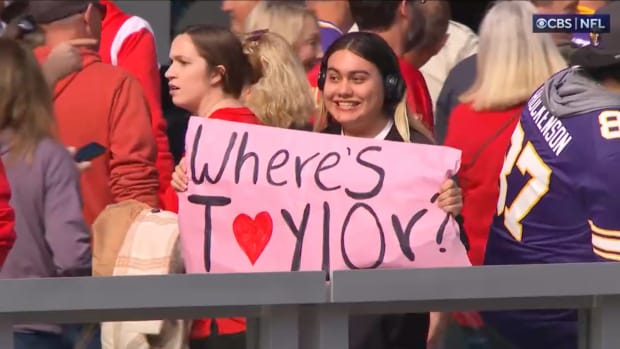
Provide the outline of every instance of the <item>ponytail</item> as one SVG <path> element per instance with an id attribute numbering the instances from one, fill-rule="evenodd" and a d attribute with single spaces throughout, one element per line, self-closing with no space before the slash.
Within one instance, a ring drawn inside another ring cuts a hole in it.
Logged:
<path id="1" fill-rule="evenodd" d="M 243 46 L 243 50 L 247 60 L 246 73 L 246 85 L 252 85 L 258 82 L 263 77 L 263 62 L 261 61 L 261 57 L 257 49 L 258 47 L 261 36 L 269 30 L 264 29 L 256 31 L 246 34 L 242 41 Z"/>
<path id="2" fill-rule="evenodd" d="M 264 124 L 284 128 L 308 129 L 310 121 L 317 111 L 311 88 L 302 65 L 295 51 L 284 38 L 277 34 L 266 30 L 260 30 L 246 34 L 243 39 L 243 50 L 246 55 L 250 71 L 246 76 L 246 92 L 244 102 Z"/>

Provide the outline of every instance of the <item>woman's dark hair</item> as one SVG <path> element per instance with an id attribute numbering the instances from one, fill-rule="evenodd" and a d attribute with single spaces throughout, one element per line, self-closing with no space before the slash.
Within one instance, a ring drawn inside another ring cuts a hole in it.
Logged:
<path id="1" fill-rule="evenodd" d="M 224 93 L 228 94 L 235 98 L 239 98 L 243 89 L 246 84 L 252 84 L 260 79 L 261 73 L 256 67 L 251 65 L 246 54 L 244 53 L 242 44 L 239 38 L 229 30 L 221 27 L 206 25 L 193 25 L 182 30 L 179 34 L 188 34 L 198 52 L 207 62 L 210 67 L 222 66 L 225 70 L 222 77 L 223 81 L 222 86 Z"/>
<path id="2" fill-rule="evenodd" d="M 400 70 L 399 60 L 387 42 L 378 35 L 367 32 L 355 32 L 341 36 L 327 50 L 322 60 L 317 84 L 320 91 L 323 90 L 326 78 L 329 59 L 336 51 L 347 50 L 368 61 L 377 67 L 383 79 L 384 96 L 383 111 L 386 116 L 393 119 L 396 129 L 404 141 L 410 141 L 410 134 L 411 130 L 421 133 L 432 142 L 432 133 L 416 118 L 410 118 L 408 108 L 405 100 L 406 86 Z M 320 131 L 334 122 L 333 118 L 327 112 L 323 102 L 318 118 L 314 125 L 314 131 Z"/>
<path id="3" fill-rule="evenodd" d="M 326 77 L 329 59 L 335 52 L 342 50 L 347 50 L 368 61 L 377 67 L 384 81 L 384 111 L 391 116 L 393 115 L 396 107 L 401 101 L 405 94 L 405 84 L 400 69 L 398 58 L 385 40 L 379 36 L 375 34 L 367 32 L 354 32 L 342 36 L 335 41 L 327 50 L 322 60 L 318 84 L 319 89 L 323 90 Z"/>

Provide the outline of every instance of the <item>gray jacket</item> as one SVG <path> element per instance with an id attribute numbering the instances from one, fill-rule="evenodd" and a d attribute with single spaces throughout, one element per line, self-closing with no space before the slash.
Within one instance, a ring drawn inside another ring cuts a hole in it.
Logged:
<path id="1" fill-rule="evenodd" d="M 0 278 L 37 278 L 83 276 L 91 276 L 91 256 L 90 233 L 82 214 L 78 172 L 74 161 L 64 146 L 50 139 L 45 139 L 39 143 L 30 162 L 24 160 L 11 158 L 8 154 L 7 146 L 11 136 L 7 132 L 0 136 L 0 148 L 12 194 L 10 202 L 15 212 L 15 228 L 17 239 L 0 273 Z M 27 327 L 33 329 L 59 332 L 59 327 Z"/>

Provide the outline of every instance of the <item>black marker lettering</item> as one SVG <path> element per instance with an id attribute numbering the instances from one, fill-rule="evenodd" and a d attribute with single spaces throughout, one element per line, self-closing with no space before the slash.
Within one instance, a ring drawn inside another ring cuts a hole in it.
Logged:
<path id="1" fill-rule="evenodd" d="M 323 251 L 322 270 L 326 272 L 330 270 L 330 207 L 328 202 L 323 202 L 323 209 L 324 212 L 323 217 Z"/>
<path id="2" fill-rule="evenodd" d="M 331 187 L 328 187 L 324 185 L 320 178 L 320 172 L 337 166 L 340 160 L 340 154 L 334 152 L 330 152 L 322 158 L 318 165 L 314 175 L 315 182 L 319 189 L 326 191 L 334 191 L 342 187 L 339 185 Z M 334 156 L 336 160 L 329 164 L 325 165 L 326 160 Z"/>
<path id="3" fill-rule="evenodd" d="M 295 174 L 297 187 L 300 188 L 301 186 L 301 173 L 304 167 L 305 166 L 306 166 L 308 162 L 320 155 L 320 153 L 316 153 L 311 156 L 303 161 L 302 161 L 300 157 L 298 155 L 295 159 Z"/>
<path id="4" fill-rule="evenodd" d="M 407 225 L 404 231 L 398 216 L 392 214 L 392 224 L 400 245 L 400 247 L 404 255 L 411 261 L 415 261 L 415 255 L 411 248 L 410 244 L 410 240 L 411 232 L 413 227 L 417 222 L 420 219 L 427 213 L 428 209 L 422 209 L 412 216 Z"/>
<path id="5" fill-rule="evenodd" d="M 280 168 L 285 165 L 288 161 L 290 156 L 288 151 L 284 149 L 280 149 L 271 157 L 268 163 L 267 170 L 267 182 L 272 185 L 277 186 L 282 186 L 287 184 L 287 179 L 280 182 L 276 182 L 271 175 L 271 171 Z M 275 165 L 275 161 L 279 155 L 284 155 L 284 159 L 280 162 Z"/>
<path id="6" fill-rule="evenodd" d="M 296 238 L 296 243 L 292 262 L 291 271 L 299 271 L 300 267 L 301 257 L 304 237 L 307 225 L 310 212 L 310 204 L 306 204 L 301 221 L 299 228 L 297 228 L 290 213 L 285 209 L 281 209 L 281 214 L 285 222 L 293 234 Z"/>
<path id="7" fill-rule="evenodd" d="M 436 239 L 436 243 L 440 246 L 443 240 L 444 234 L 445 229 L 450 217 L 450 213 L 447 213 L 439 228 L 437 232 Z M 446 248 L 440 247 L 439 251 L 442 253 L 446 252 Z"/>
<path id="8" fill-rule="evenodd" d="M 341 237 L 341 251 L 345 264 L 351 269 L 361 269 L 352 263 L 346 251 L 345 242 L 345 235 L 348 226 L 353 215 L 358 209 L 362 208 L 369 212 L 374 219 L 377 226 L 380 238 L 380 250 L 379 255 L 375 263 L 368 268 L 375 269 L 383 263 L 385 255 L 386 248 L 385 235 L 377 214 L 374 211 L 370 206 L 364 203 L 359 202 L 352 206 L 344 220 L 342 228 Z"/>
<path id="9" fill-rule="evenodd" d="M 210 272 L 211 264 L 211 242 L 212 230 L 211 207 L 214 206 L 225 206 L 231 203 L 231 199 L 227 197 L 215 196 L 189 195 L 188 201 L 195 204 L 205 205 L 205 213 L 204 220 L 205 218 L 204 233 L 204 264 L 206 272 Z"/>
<path id="10" fill-rule="evenodd" d="M 376 185 L 369 191 L 364 193 L 354 192 L 345 187 L 346 194 L 350 197 L 354 199 L 359 200 L 369 199 L 379 194 L 383 186 L 384 181 L 385 177 L 385 170 L 379 166 L 368 162 L 362 159 L 363 154 L 369 151 L 376 151 L 380 152 L 382 148 L 378 146 L 371 146 L 365 148 L 359 152 L 356 158 L 357 162 L 361 165 L 365 167 L 369 168 L 376 172 L 379 178 Z"/>
<path id="11" fill-rule="evenodd" d="M 192 155 L 190 161 L 190 167 L 191 176 L 193 183 L 198 184 L 202 184 L 205 178 L 209 183 L 213 184 L 217 183 L 221 178 L 228 162 L 232 149 L 236 143 L 237 133 L 233 132 L 230 137 L 229 142 L 222 161 L 219 171 L 214 179 L 209 176 L 208 165 L 206 162 L 204 165 L 201 174 L 199 178 L 196 177 L 197 172 L 196 169 L 196 158 L 198 153 L 198 149 L 202 132 L 202 125 L 200 125 L 197 130 L 192 147 Z"/>
<path id="12" fill-rule="evenodd" d="M 240 179 L 241 170 L 246 160 L 252 157 L 254 166 L 253 167 L 253 174 L 252 181 L 253 179 L 253 184 L 257 184 L 258 179 L 259 165 L 259 160 L 258 156 L 255 152 L 251 152 L 245 153 L 246 149 L 248 140 L 248 132 L 244 132 L 242 138 L 238 151 L 237 157 L 235 165 L 235 183 L 238 184 Z"/>

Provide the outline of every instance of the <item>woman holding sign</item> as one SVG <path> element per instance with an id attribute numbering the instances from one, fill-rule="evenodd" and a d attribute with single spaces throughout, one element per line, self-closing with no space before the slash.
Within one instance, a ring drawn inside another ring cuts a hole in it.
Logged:
<path id="1" fill-rule="evenodd" d="M 253 112 L 242 104 L 239 99 L 247 83 L 254 83 L 260 75 L 251 64 L 243 50 L 242 43 L 233 33 L 226 29 L 202 25 L 189 27 L 176 36 L 171 45 L 170 53 L 171 65 L 164 75 L 169 81 L 169 91 L 175 105 L 201 117 L 253 124 L 263 124 Z M 244 348 L 244 334 L 245 326 L 244 319 L 216 319 L 212 321 L 208 319 L 195 322 L 192 328 L 192 341 L 190 345 L 191 349 L 208 348 Z M 175 192 L 169 192 L 167 196 L 168 201 L 166 207 L 174 208 L 179 206 Z"/>
<path id="2" fill-rule="evenodd" d="M 170 94 L 175 105 L 189 111 L 196 116 L 253 124 L 261 124 L 285 128 L 305 128 L 315 111 L 315 107 L 310 87 L 305 77 L 303 67 L 292 48 L 277 34 L 262 30 L 246 34 L 243 44 L 232 32 L 224 29 L 200 25 L 190 27 L 177 36 L 172 43 L 170 55 L 172 63 L 165 76 L 169 79 Z M 217 319 L 213 322 L 208 320 L 196 321 L 193 326 L 190 348 L 245 349 L 245 319 Z M 185 159 L 182 159 L 176 168 L 171 187 L 177 191 L 185 191 L 187 183 Z M 176 208 L 178 203 L 175 192 L 169 192 L 167 207 Z"/>
<path id="3" fill-rule="evenodd" d="M 409 125 L 405 101 L 405 84 L 401 75 L 397 57 L 387 43 L 380 37 L 374 34 L 365 32 L 357 32 L 345 35 L 336 40 L 330 47 L 323 58 L 319 75 L 318 86 L 322 94 L 323 104 L 319 119 L 315 124 L 315 130 L 326 133 L 347 136 L 380 139 L 391 141 L 431 144 L 430 134 L 421 123 Z M 364 348 L 378 344 L 380 348 L 426 348 L 429 329 L 429 314 L 415 314 L 355 317 L 351 318 L 351 348 Z M 455 216 L 459 215 L 462 205 L 461 191 L 452 179 L 447 179 L 439 189 L 438 205 L 445 211 Z"/>
<path id="4" fill-rule="evenodd" d="M 385 41 L 377 35 L 366 32 L 357 32 L 347 34 L 336 40 L 326 53 L 322 61 L 318 85 L 324 99 L 319 119 L 315 124 L 315 130 L 327 133 L 348 136 L 381 139 L 392 141 L 432 144 L 429 131 L 420 123 L 410 125 L 404 100 L 405 87 L 398 65 L 398 59 Z M 462 196 L 460 190 L 452 179 L 448 179 L 440 188 L 437 202 L 439 207 L 455 216 L 459 215 L 462 207 Z"/>

